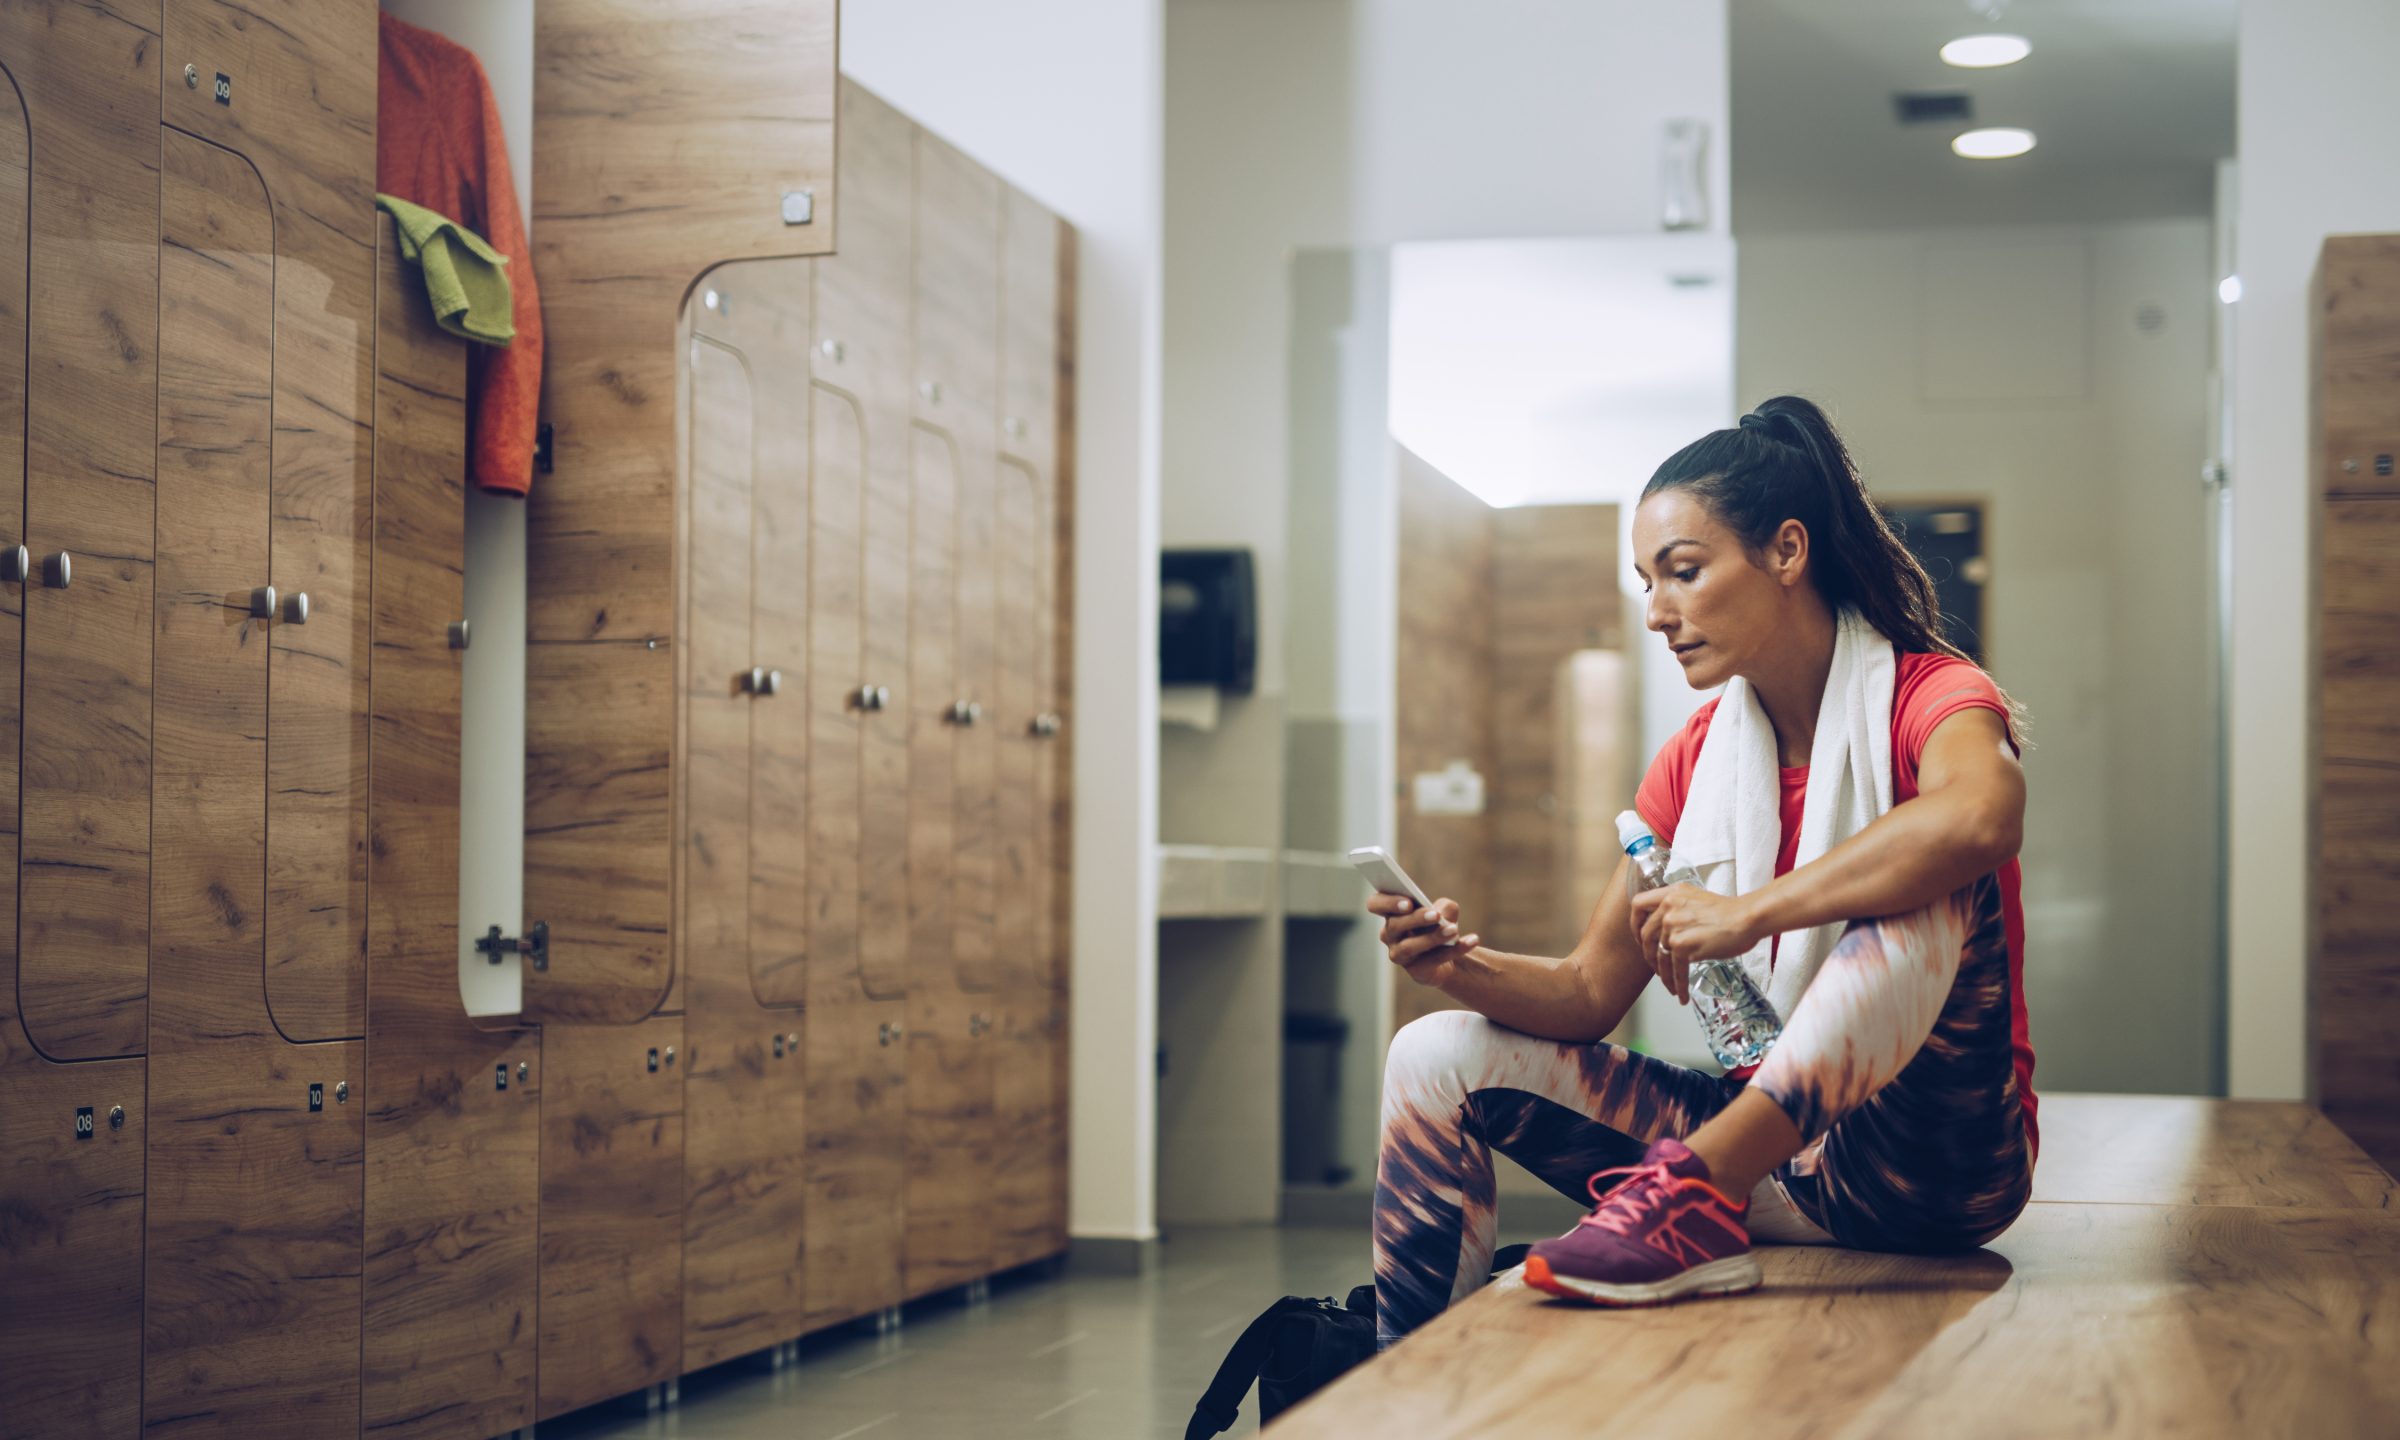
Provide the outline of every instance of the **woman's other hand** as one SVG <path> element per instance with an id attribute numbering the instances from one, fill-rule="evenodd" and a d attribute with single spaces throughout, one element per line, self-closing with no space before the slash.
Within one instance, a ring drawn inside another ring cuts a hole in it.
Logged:
<path id="1" fill-rule="evenodd" d="M 1420 906 L 1410 897 L 1377 892 L 1370 896 L 1367 909 L 1384 921 L 1380 937 L 1392 962 L 1399 965 L 1418 983 L 1440 988 L 1451 967 L 1479 944 L 1479 936 L 1460 933 L 1458 904 L 1446 898 L 1437 900 L 1431 908 Z"/>
<path id="2" fill-rule="evenodd" d="M 1643 957 L 1681 1004 L 1689 1002 L 1691 966 L 1702 961 L 1736 957 L 1748 953 L 1762 937 L 1751 907 L 1740 897 L 1722 896 L 1687 883 L 1648 890 L 1632 898 L 1631 921 L 1639 936 Z"/>

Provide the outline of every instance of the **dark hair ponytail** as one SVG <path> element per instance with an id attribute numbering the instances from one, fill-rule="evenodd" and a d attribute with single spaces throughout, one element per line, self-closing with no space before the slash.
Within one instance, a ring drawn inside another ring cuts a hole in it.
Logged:
<path id="1" fill-rule="evenodd" d="M 1785 520 L 1798 519 L 1810 536 L 1809 570 L 1818 589 L 1832 607 L 1853 606 L 1902 652 L 1930 652 L 1969 658 L 1942 635 L 1938 598 L 1930 578 L 1869 497 L 1848 450 L 1821 409 L 1804 398 L 1785 396 L 1767 400 L 1732 429 L 1715 431 L 1673 455 L 1659 467 L 1643 491 L 1642 499 L 1674 487 L 1690 490 L 1754 552 L 1766 547 Z"/>

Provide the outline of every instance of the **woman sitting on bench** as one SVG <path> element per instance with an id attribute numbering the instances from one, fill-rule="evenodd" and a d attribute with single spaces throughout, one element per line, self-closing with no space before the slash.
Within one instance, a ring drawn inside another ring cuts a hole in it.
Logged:
<path id="1" fill-rule="evenodd" d="M 1483 1282 L 1496 1238 L 1493 1148 L 1594 1209 L 1567 1234 L 1532 1248 L 1526 1282 L 1558 1296 L 1623 1306 L 1745 1291 L 1760 1283 L 1751 1239 L 1916 1253 L 1972 1249 L 2000 1235 L 2027 1202 L 2037 1138 L 2022 977 L 2019 846 L 2025 797 L 2011 701 L 1941 634 L 1932 584 L 1872 503 L 1842 442 L 1816 405 L 1786 396 L 1675 454 L 1646 485 L 1631 532 L 1651 629 L 1673 650 L 1692 688 L 1728 687 L 1657 754 L 1636 797 L 1641 819 L 1706 881 L 1628 895 L 1627 862 L 1563 960 L 1484 949 L 1447 898 L 1428 909 L 1384 893 L 1370 901 L 1392 961 L 1469 1008 L 1419 1018 L 1394 1037 L 1385 1080 L 1374 1233 L 1379 1343 L 1387 1346 Z M 1744 956 L 1785 1023 L 1763 1062 L 1721 1077 L 1603 1043 L 1654 977 L 1686 1004 L 1695 962 Z"/>

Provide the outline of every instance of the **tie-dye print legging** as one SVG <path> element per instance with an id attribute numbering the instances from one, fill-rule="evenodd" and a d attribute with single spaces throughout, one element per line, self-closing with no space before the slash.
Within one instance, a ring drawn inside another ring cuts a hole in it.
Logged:
<path id="1" fill-rule="evenodd" d="M 2011 1054 L 2009 968 L 1997 881 L 1990 876 L 1917 913 L 1852 925 L 1827 958 L 1751 1082 L 1782 1106 L 1807 1143 L 1758 1193 L 1753 1205 L 1754 1234 L 1886 1251 L 1933 1252 L 1973 1248 L 2001 1234 L 2026 1203 L 2032 1172 Z M 1471 1012 L 1447 1011 L 1418 1019 L 1396 1034 L 1387 1063 L 1374 1225 L 1379 1337 L 1387 1345 L 1481 1284 L 1497 1235 L 1492 1149 L 1507 1155 L 1562 1193 L 1581 1200 L 1594 1171 L 1633 1163 L 1658 1136 L 1685 1137 L 1728 1105 L 1742 1084 L 1605 1044 L 1556 1043 L 1505 1029 Z"/>

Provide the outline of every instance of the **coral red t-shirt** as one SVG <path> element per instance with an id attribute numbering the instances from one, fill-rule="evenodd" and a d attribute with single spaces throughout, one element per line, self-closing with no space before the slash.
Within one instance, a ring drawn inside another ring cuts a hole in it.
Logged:
<path id="1" fill-rule="evenodd" d="M 1967 661 L 1934 653 L 1903 653 L 1897 656 L 1893 703 L 1892 756 L 1894 805 L 1917 797 L 1919 764 L 1928 738 L 1943 721 L 1964 710 L 1984 707 L 2008 719 L 2007 707 L 1991 677 Z M 1670 847 L 1717 704 L 1714 700 L 1701 707 L 1655 757 L 1636 795 L 1636 809 L 1664 843 Z M 2012 1050 L 2029 1143 L 2038 1149 L 2037 1101 L 2032 1085 L 2034 1053 L 2030 1044 L 2023 984 L 2024 925 L 2021 901 L 2021 866 L 2013 856 L 1998 872 L 2009 961 Z M 1781 769 L 1781 839 L 1775 872 L 1778 877 L 1794 869 L 1809 770 L 1807 766 Z"/>

